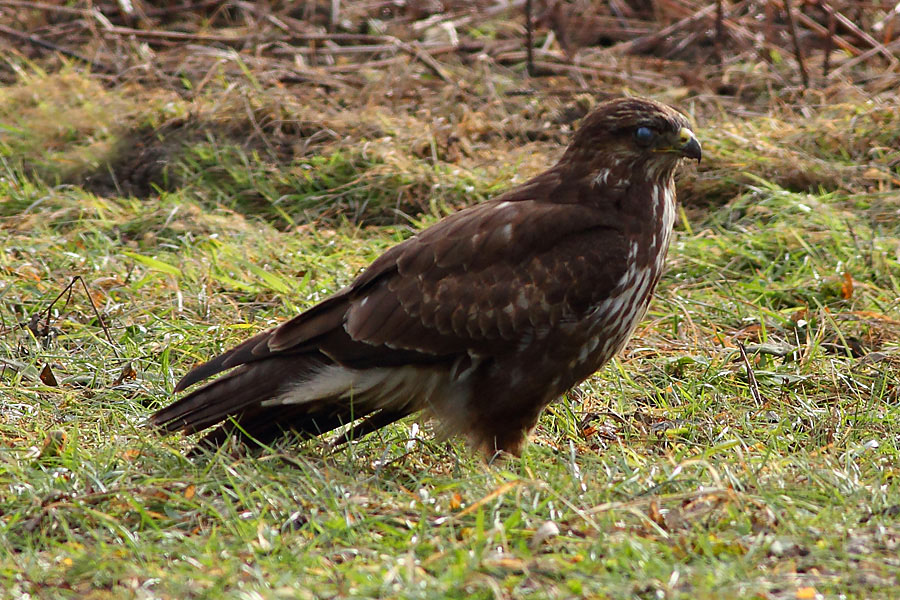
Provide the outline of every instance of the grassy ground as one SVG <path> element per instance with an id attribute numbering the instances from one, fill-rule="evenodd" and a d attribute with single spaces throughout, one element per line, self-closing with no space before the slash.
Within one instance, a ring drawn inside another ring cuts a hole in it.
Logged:
<path id="1" fill-rule="evenodd" d="M 31 71 L 3 90 L 0 178 L 0 589 L 13 598 L 332 598 L 343 597 L 464 598 L 891 598 L 900 596 L 898 438 L 900 431 L 900 269 L 896 107 L 854 102 L 815 108 L 803 118 L 782 107 L 757 120 L 708 111 L 699 127 L 705 163 L 681 179 L 683 211 L 665 275 L 649 315 L 622 357 L 545 414 L 524 457 L 489 466 L 461 444 L 431 442 L 428 424 L 402 423 L 332 455 L 321 442 L 286 441 L 254 458 L 220 453 L 190 462 L 182 457 L 189 441 L 159 438 L 141 425 L 148 413 L 169 401 L 174 382 L 193 364 L 303 309 L 343 285 L 383 250 L 450 208 L 480 199 L 527 176 L 558 155 L 564 135 L 537 135 L 515 119 L 498 132 L 494 113 L 454 115 L 455 142 L 433 118 L 412 111 L 332 110 L 319 115 L 273 90 L 212 91 L 193 102 L 136 88 L 109 90 L 70 70 L 51 75 Z M 109 332 L 108 338 L 79 282 L 68 296 L 55 300 L 75 276 L 83 278 Z M 532 101 L 522 99 L 522 114 L 545 117 Z"/>

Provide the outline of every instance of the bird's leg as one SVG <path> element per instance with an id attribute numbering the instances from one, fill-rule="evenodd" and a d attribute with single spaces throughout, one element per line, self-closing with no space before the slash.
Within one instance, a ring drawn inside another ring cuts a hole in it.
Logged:
<path id="1" fill-rule="evenodd" d="M 473 407 L 468 419 L 469 436 L 472 443 L 489 463 L 504 455 L 518 458 L 527 442 L 528 435 L 535 427 L 545 404 L 541 401 L 531 402 L 521 401 L 521 396 L 516 396 L 519 402 L 507 402 L 499 406 L 484 402 Z"/>
<path id="2" fill-rule="evenodd" d="M 480 445 L 479 449 L 489 464 L 506 457 L 519 457 L 526 442 L 528 433 L 533 428 L 535 423 L 525 426 L 517 424 L 513 426 L 506 425 L 500 428 L 491 435 L 485 437 Z"/>

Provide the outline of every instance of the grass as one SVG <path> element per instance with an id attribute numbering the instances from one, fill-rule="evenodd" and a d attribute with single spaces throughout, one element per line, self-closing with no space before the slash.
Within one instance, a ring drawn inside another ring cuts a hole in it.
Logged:
<path id="1" fill-rule="evenodd" d="M 344 139 L 321 152 L 280 154 L 222 137 L 187 139 L 173 168 L 186 170 L 150 195 L 94 194 L 81 177 L 52 177 L 60 152 L 76 163 L 86 156 L 84 136 L 102 137 L 111 146 L 143 124 L 163 122 L 160 105 L 123 102 L 117 105 L 120 129 L 103 124 L 105 111 L 86 112 L 67 143 L 20 120 L 18 141 L 4 145 L 0 191 L 0 327 L 0 589 L 22 598 L 371 598 L 891 598 L 900 595 L 898 439 L 900 257 L 897 253 L 896 166 L 876 152 L 867 168 L 847 168 L 883 139 L 890 123 L 864 104 L 799 123 L 786 114 L 739 124 L 723 115 L 700 130 L 710 160 L 683 181 L 688 194 L 701 182 L 715 182 L 718 200 L 704 208 L 688 203 L 655 302 L 625 353 L 545 414 L 524 457 L 489 466 L 458 442 L 434 443 L 428 428 L 406 421 L 332 455 L 320 441 L 284 441 L 255 457 L 224 452 L 189 462 L 182 456 L 190 441 L 159 438 L 141 425 L 147 414 L 168 401 L 176 379 L 195 363 L 303 309 L 345 284 L 379 253 L 463 200 L 488 195 L 504 184 L 504 168 L 531 168 L 518 141 L 490 139 L 503 165 L 486 166 L 476 143 L 469 160 L 417 155 L 412 117 L 396 114 L 384 129 L 392 137 L 357 151 L 374 130 L 340 129 L 341 112 L 328 117 Z M 794 161 L 800 151 L 829 175 L 810 189 L 778 178 L 778 165 Z M 841 122 L 856 113 L 855 145 L 798 143 Z M 427 196 L 424 212 L 385 223 L 382 208 L 402 193 Z M 84 278 L 114 342 L 108 343 L 83 289 L 51 304 L 76 274 Z M 735 143 L 734 127 L 756 144 Z M 552 141 L 539 148 L 545 157 L 559 150 Z M 319 206 L 292 211 L 318 194 Z M 20 86 L 57 85 L 34 78 Z"/>

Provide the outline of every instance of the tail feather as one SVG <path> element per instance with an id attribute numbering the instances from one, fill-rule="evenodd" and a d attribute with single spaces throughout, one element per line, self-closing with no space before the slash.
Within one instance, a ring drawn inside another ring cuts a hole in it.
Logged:
<path id="1" fill-rule="evenodd" d="M 227 351 L 194 368 L 177 383 L 174 391 L 179 392 L 200 381 L 233 367 L 270 358 L 275 354 L 292 354 L 296 356 L 310 340 L 331 333 L 347 336 L 341 325 L 347 306 L 347 296 L 350 290 L 346 288 L 307 311 L 273 329 L 267 330 L 259 333 Z M 371 345 L 363 345 L 367 352 L 371 350 Z"/>
<path id="2" fill-rule="evenodd" d="M 373 378 L 368 387 L 357 388 L 360 393 L 355 395 L 352 387 L 367 377 L 354 375 L 355 371 L 327 364 L 323 358 L 304 355 L 282 355 L 267 357 L 241 366 L 187 395 L 152 415 L 149 423 L 167 432 L 197 433 L 217 424 L 221 424 L 201 439 L 194 452 L 218 446 L 231 436 L 237 436 L 246 442 L 270 443 L 290 430 L 304 437 L 315 437 L 347 425 L 357 424 L 337 439 L 334 445 L 340 445 L 388 425 L 414 411 L 407 398 L 395 388 L 398 384 L 382 374 Z M 393 400 L 385 404 L 385 396 Z"/>
<path id="3" fill-rule="evenodd" d="M 218 356 L 194 368 L 183 377 L 176 385 L 175 391 L 179 392 L 196 383 L 228 369 L 228 368 L 261 359 L 270 353 L 267 347 L 267 343 L 273 332 L 269 330 L 260 333 L 250 338 L 237 346 Z"/>
<path id="4" fill-rule="evenodd" d="M 229 417 L 239 415 L 278 395 L 282 389 L 303 379 L 305 374 L 320 366 L 320 362 L 297 356 L 273 357 L 242 366 L 185 396 L 151 416 L 150 423 L 169 432 L 180 431 L 186 434 L 196 433 Z"/>

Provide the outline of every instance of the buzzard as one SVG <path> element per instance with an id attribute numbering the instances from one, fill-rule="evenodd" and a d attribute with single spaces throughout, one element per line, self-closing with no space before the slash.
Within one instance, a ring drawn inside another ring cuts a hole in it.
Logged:
<path id="1" fill-rule="evenodd" d="M 200 443 L 215 447 L 232 434 L 266 444 L 289 430 L 310 438 L 348 425 L 336 443 L 357 438 L 419 411 L 437 420 L 439 435 L 462 434 L 489 456 L 500 450 L 517 455 L 545 406 L 603 366 L 624 346 L 647 307 L 662 270 L 675 214 L 674 172 L 683 158 L 701 160 L 701 147 L 682 113 L 648 99 L 626 98 L 604 102 L 585 118 L 561 159 L 547 171 L 495 198 L 452 214 L 382 254 L 348 286 L 289 321 L 261 333 L 190 371 L 176 386 L 176 393 L 225 370 L 230 371 L 153 414 L 151 422 L 165 431 L 192 434 L 218 424 Z"/>

